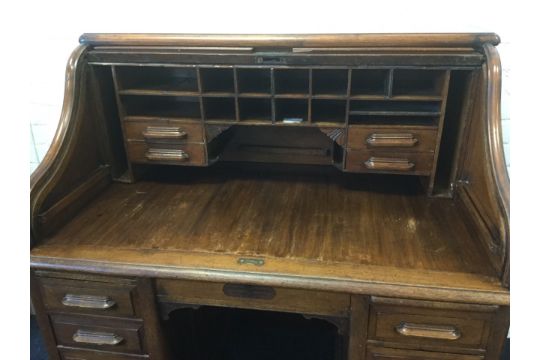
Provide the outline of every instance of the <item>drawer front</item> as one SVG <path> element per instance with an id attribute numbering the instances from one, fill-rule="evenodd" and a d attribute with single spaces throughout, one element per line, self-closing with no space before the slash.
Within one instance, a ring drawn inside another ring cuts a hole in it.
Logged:
<path id="1" fill-rule="evenodd" d="M 155 142 L 172 143 L 201 143 L 204 141 L 203 136 L 203 128 L 201 124 L 195 123 L 191 123 L 180 121 L 162 119 L 150 121 L 124 121 L 125 138 L 128 140 L 139 140 L 151 143 Z"/>
<path id="2" fill-rule="evenodd" d="M 450 349 L 454 348 L 483 350 L 486 348 L 489 335 L 491 322 L 493 315 L 493 307 L 488 306 L 484 309 L 479 306 L 470 311 L 466 311 L 466 305 L 457 305 L 453 308 L 453 304 L 432 302 L 419 302 L 415 305 L 405 306 L 390 303 L 384 300 L 372 304 L 370 309 L 369 330 L 369 339 L 373 341 L 380 341 L 388 343 L 413 345 L 420 349 Z"/>
<path id="3" fill-rule="evenodd" d="M 79 349 L 60 348 L 60 355 L 62 360 L 144 360 L 149 359 L 148 355 L 140 355 L 120 354 L 100 351 Z"/>
<path id="4" fill-rule="evenodd" d="M 188 304 L 223 306 L 251 309 L 260 309 L 344 317 L 348 316 L 350 301 L 350 296 L 345 294 L 313 291 L 240 284 L 225 283 L 203 282 L 184 280 L 174 280 L 162 279 L 156 281 L 157 291 L 160 302 L 168 302 Z"/>
<path id="5" fill-rule="evenodd" d="M 170 164 L 179 165 L 198 166 L 206 164 L 205 144 L 185 144 L 181 145 L 169 144 L 158 144 L 156 143 L 148 144 L 144 142 L 134 141 L 130 141 L 128 144 L 128 154 L 129 158 L 132 162 L 150 164 L 150 163 L 161 164 Z"/>
<path id="6" fill-rule="evenodd" d="M 124 284 L 113 284 L 79 280 L 53 279 L 43 278 L 41 281 L 43 300 L 44 305 L 48 311 L 102 315 L 107 316 L 135 316 L 135 311 L 133 304 L 133 293 L 135 290 L 135 286 Z"/>
<path id="7" fill-rule="evenodd" d="M 367 352 L 366 360 L 483 360 L 485 356 L 477 355 L 466 355 L 443 353 L 428 352 L 409 350 L 402 350 L 378 347 L 368 347 Z"/>
<path id="8" fill-rule="evenodd" d="M 432 172 L 434 153 L 419 153 L 393 152 L 365 150 L 355 150 L 347 149 L 346 170 L 352 172 L 388 173 L 395 174 L 428 175 Z"/>
<path id="9" fill-rule="evenodd" d="M 143 330 L 142 321 L 112 318 L 101 318 L 89 316 L 63 315 L 51 315 L 53 328 L 58 345 L 63 346 L 84 348 L 105 351 L 138 354 L 144 353 L 142 344 Z"/>
<path id="10" fill-rule="evenodd" d="M 347 147 L 351 149 L 361 150 L 366 149 L 404 150 L 414 152 L 434 152 L 436 147 L 437 133 L 437 129 L 428 129 L 408 128 L 404 127 L 396 128 L 383 127 L 383 128 L 359 126 L 351 125 L 348 130 L 348 140 Z"/>

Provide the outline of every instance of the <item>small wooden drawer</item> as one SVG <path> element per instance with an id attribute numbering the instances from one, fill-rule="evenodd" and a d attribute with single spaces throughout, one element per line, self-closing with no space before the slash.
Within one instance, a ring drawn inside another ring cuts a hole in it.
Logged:
<path id="1" fill-rule="evenodd" d="M 347 149 L 346 170 L 352 172 L 362 172 L 402 174 L 421 175 L 429 175 L 432 170 L 434 153 L 428 153 L 389 152 L 382 151 L 360 150 L 355 150 Z"/>
<path id="2" fill-rule="evenodd" d="M 130 141 L 128 144 L 128 154 L 129 158 L 132 162 L 150 164 L 150 163 L 161 164 L 168 164 L 194 166 L 206 165 L 206 155 L 205 146 L 202 144 L 185 144 L 181 145 L 171 144 L 148 144 L 144 142 L 134 141 Z"/>
<path id="3" fill-rule="evenodd" d="M 124 121 L 125 138 L 128 140 L 138 140 L 145 141 L 149 143 L 159 142 L 168 143 L 201 143 L 204 141 L 203 136 L 203 126 L 199 123 L 192 123 L 181 121 L 161 119 L 150 121 Z"/>
<path id="4" fill-rule="evenodd" d="M 181 280 L 157 279 L 156 285 L 159 301 L 166 303 L 174 303 L 221 306 L 251 309 L 271 310 L 343 317 L 349 316 L 350 296 L 346 294 L 293 289 L 264 286 L 227 283 L 204 282 Z"/>
<path id="5" fill-rule="evenodd" d="M 402 350 L 379 347 L 368 347 L 367 352 L 366 360 L 483 360 L 485 356 L 479 355 L 467 355 L 444 353 L 429 352 L 410 350 Z"/>
<path id="6" fill-rule="evenodd" d="M 144 353 L 142 340 L 143 338 L 143 323 L 139 320 L 131 320 L 114 318 L 96 317 L 85 315 L 70 315 L 60 314 L 51 316 L 52 324 L 58 345 L 62 346 L 86 348 L 114 352 L 136 354 L 140 354 Z"/>
<path id="7" fill-rule="evenodd" d="M 373 298 L 370 309 L 369 330 L 368 338 L 372 341 L 378 341 L 387 343 L 414 345 L 417 349 L 428 350 L 449 350 L 457 348 L 482 350 L 486 349 L 492 318 L 498 306 L 460 304 L 380 298 Z"/>
<path id="8" fill-rule="evenodd" d="M 40 278 L 42 290 L 43 302 L 47 310 L 53 312 L 60 312 L 90 314 L 109 316 L 118 316 L 127 317 L 135 315 L 135 311 L 132 296 L 136 286 L 125 283 L 110 283 L 79 280 L 60 279 L 50 278 Z"/>
<path id="9" fill-rule="evenodd" d="M 149 355 L 136 355 L 116 353 L 106 352 L 102 351 L 90 350 L 67 348 L 60 348 L 60 356 L 62 360 L 145 360 L 149 359 Z"/>
<path id="10" fill-rule="evenodd" d="M 347 147 L 351 149 L 361 150 L 366 149 L 406 150 L 413 152 L 434 152 L 436 147 L 437 133 L 437 129 L 431 129 L 411 127 L 401 127 L 397 128 L 385 127 L 369 127 L 365 126 L 351 125 L 348 129 L 348 136 Z"/>

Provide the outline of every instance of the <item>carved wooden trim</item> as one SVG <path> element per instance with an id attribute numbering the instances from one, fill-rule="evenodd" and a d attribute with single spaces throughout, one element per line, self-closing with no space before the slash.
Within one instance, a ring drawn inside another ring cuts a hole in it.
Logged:
<path id="1" fill-rule="evenodd" d="M 89 195 L 100 191 L 108 184 L 110 176 L 110 166 L 104 166 L 99 168 L 83 183 L 61 199 L 51 207 L 42 213 L 37 215 L 40 223 L 43 224 L 48 223 L 56 218 L 61 213 L 67 209 L 80 199 L 86 197 Z"/>
<path id="2" fill-rule="evenodd" d="M 205 129 L 206 135 L 206 142 L 208 143 L 210 142 L 219 135 L 230 128 L 233 125 L 206 125 Z"/>
<path id="3" fill-rule="evenodd" d="M 510 195 L 510 180 L 507 170 L 503 145 L 501 114 L 501 105 L 500 101 L 501 95 L 501 67 L 499 55 L 495 47 L 487 43 L 484 47 L 486 58 L 487 84 L 487 94 L 486 125 L 488 130 L 488 158 L 491 172 L 496 183 L 501 207 L 507 217 L 509 217 L 510 211 L 509 207 Z"/>
<path id="4" fill-rule="evenodd" d="M 301 34 L 297 35 L 287 34 L 151 34 L 123 34 L 115 33 L 105 34 L 87 33 L 82 35 L 79 40 L 82 44 L 113 46 L 117 45 L 128 46 L 194 46 L 241 47 L 260 46 L 291 47 L 329 47 L 333 48 L 350 47 L 371 47 L 375 48 L 386 47 L 438 47 L 447 48 L 480 46 L 485 43 L 496 45 L 500 43 L 500 37 L 493 33 L 419 33 L 397 34 Z"/>
<path id="5" fill-rule="evenodd" d="M 487 106 L 485 114 L 485 123 L 484 125 L 487 130 L 487 156 L 489 171 L 495 183 L 496 196 L 502 217 L 503 232 L 503 236 L 502 240 L 505 248 L 505 261 L 503 277 L 503 282 L 508 286 L 509 278 L 509 251 L 510 247 L 509 230 L 510 204 L 510 180 L 506 165 L 503 143 L 501 115 L 501 67 L 500 58 L 496 48 L 491 44 L 484 44 L 483 48 L 485 53 L 486 59 L 485 69 L 486 75 L 486 102 Z"/>
<path id="6" fill-rule="evenodd" d="M 345 144 L 345 129 L 343 128 L 323 128 L 319 127 L 318 129 L 325 134 L 339 145 L 343 147 Z"/>
<path id="7" fill-rule="evenodd" d="M 345 317 L 336 317 L 320 315 L 301 314 L 304 318 L 308 320 L 315 319 L 322 320 L 331 324 L 336 327 L 339 335 L 347 337 L 349 333 L 349 319 Z"/>
<path id="8" fill-rule="evenodd" d="M 37 215 L 44 201 L 54 186 L 55 182 L 62 173 L 67 164 L 66 158 L 70 152 L 75 140 L 74 134 L 81 125 L 73 120 L 77 113 L 79 104 L 77 95 L 81 87 L 83 74 L 82 69 L 82 60 L 88 48 L 86 45 L 80 45 L 74 50 L 69 59 L 66 68 L 64 97 L 61 115 L 58 127 L 50 147 L 45 156 L 39 165 L 31 175 L 30 180 L 30 192 L 31 204 L 30 208 L 32 237 L 36 237 L 36 227 Z"/>

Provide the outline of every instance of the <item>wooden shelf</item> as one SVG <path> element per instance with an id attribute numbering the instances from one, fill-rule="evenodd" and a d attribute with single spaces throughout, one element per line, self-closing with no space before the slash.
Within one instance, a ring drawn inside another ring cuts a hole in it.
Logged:
<path id="1" fill-rule="evenodd" d="M 352 115 L 361 115 L 384 116 L 427 116 L 432 117 L 440 115 L 440 112 L 429 112 L 409 111 L 350 111 L 349 114 Z"/>
<path id="2" fill-rule="evenodd" d="M 122 90 L 118 90 L 120 95 L 145 96 L 199 96 L 199 93 L 195 91 L 179 91 L 169 90 L 147 89 L 126 89 Z"/>
<path id="3" fill-rule="evenodd" d="M 169 120 L 174 121 L 181 121 L 195 123 L 199 123 L 202 121 L 199 119 L 197 119 L 182 117 L 160 116 L 125 116 L 122 121 L 135 121 L 133 122 L 142 121 L 165 121 Z"/>
<path id="4" fill-rule="evenodd" d="M 250 98 L 268 98 L 272 97 L 272 94 L 268 93 L 258 93 L 246 92 L 242 92 L 238 94 L 239 97 Z"/>
<path id="5" fill-rule="evenodd" d="M 237 95 L 233 92 L 218 92 L 212 91 L 214 92 L 204 92 L 200 94 L 204 97 L 234 97 Z"/>
<path id="6" fill-rule="evenodd" d="M 315 95 L 312 95 L 312 98 L 315 99 L 326 99 L 333 100 L 331 99 L 342 100 L 346 100 L 348 97 L 345 95 L 327 94 L 319 94 Z"/>
<path id="7" fill-rule="evenodd" d="M 353 116 L 393 117 L 435 117 L 440 116 L 443 97 L 440 91 L 445 72 L 441 70 L 403 69 L 390 69 L 324 68 L 312 67 L 284 68 L 269 66 L 247 67 L 221 67 L 188 66 L 184 67 L 161 67 L 157 69 L 148 67 L 118 67 L 116 76 L 119 86 L 118 91 L 128 116 L 138 115 L 179 117 L 196 119 L 200 117 L 198 107 L 185 108 L 181 101 L 174 105 L 172 100 L 151 100 L 152 98 L 175 99 L 192 97 L 202 99 L 201 109 L 206 121 L 221 119 L 237 119 L 241 121 L 270 122 L 281 123 L 284 117 L 301 117 L 304 121 L 298 124 L 286 124 L 299 126 L 306 123 L 327 123 L 336 125 L 359 122 Z M 136 96 L 142 99 L 135 101 L 125 100 Z M 229 100 L 207 100 L 212 98 Z"/>

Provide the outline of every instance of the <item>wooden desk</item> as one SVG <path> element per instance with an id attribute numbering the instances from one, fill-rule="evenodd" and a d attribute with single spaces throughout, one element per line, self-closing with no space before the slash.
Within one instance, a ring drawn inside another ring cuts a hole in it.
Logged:
<path id="1" fill-rule="evenodd" d="M 32 297 L 51 359 L 301 358 L 320 359 L 498 359 L 509 324 L 509 182 L 504 163 L 500 125 L 500 66 L 495 47 L 499 40 L 495 34 L 275 35 L 197 35 L 85 34 L 68 63 L 64 104 L 59 128 L 48 154 L 31 178 Z M 280 349 L 272 344 L 291 344 Z"/>

